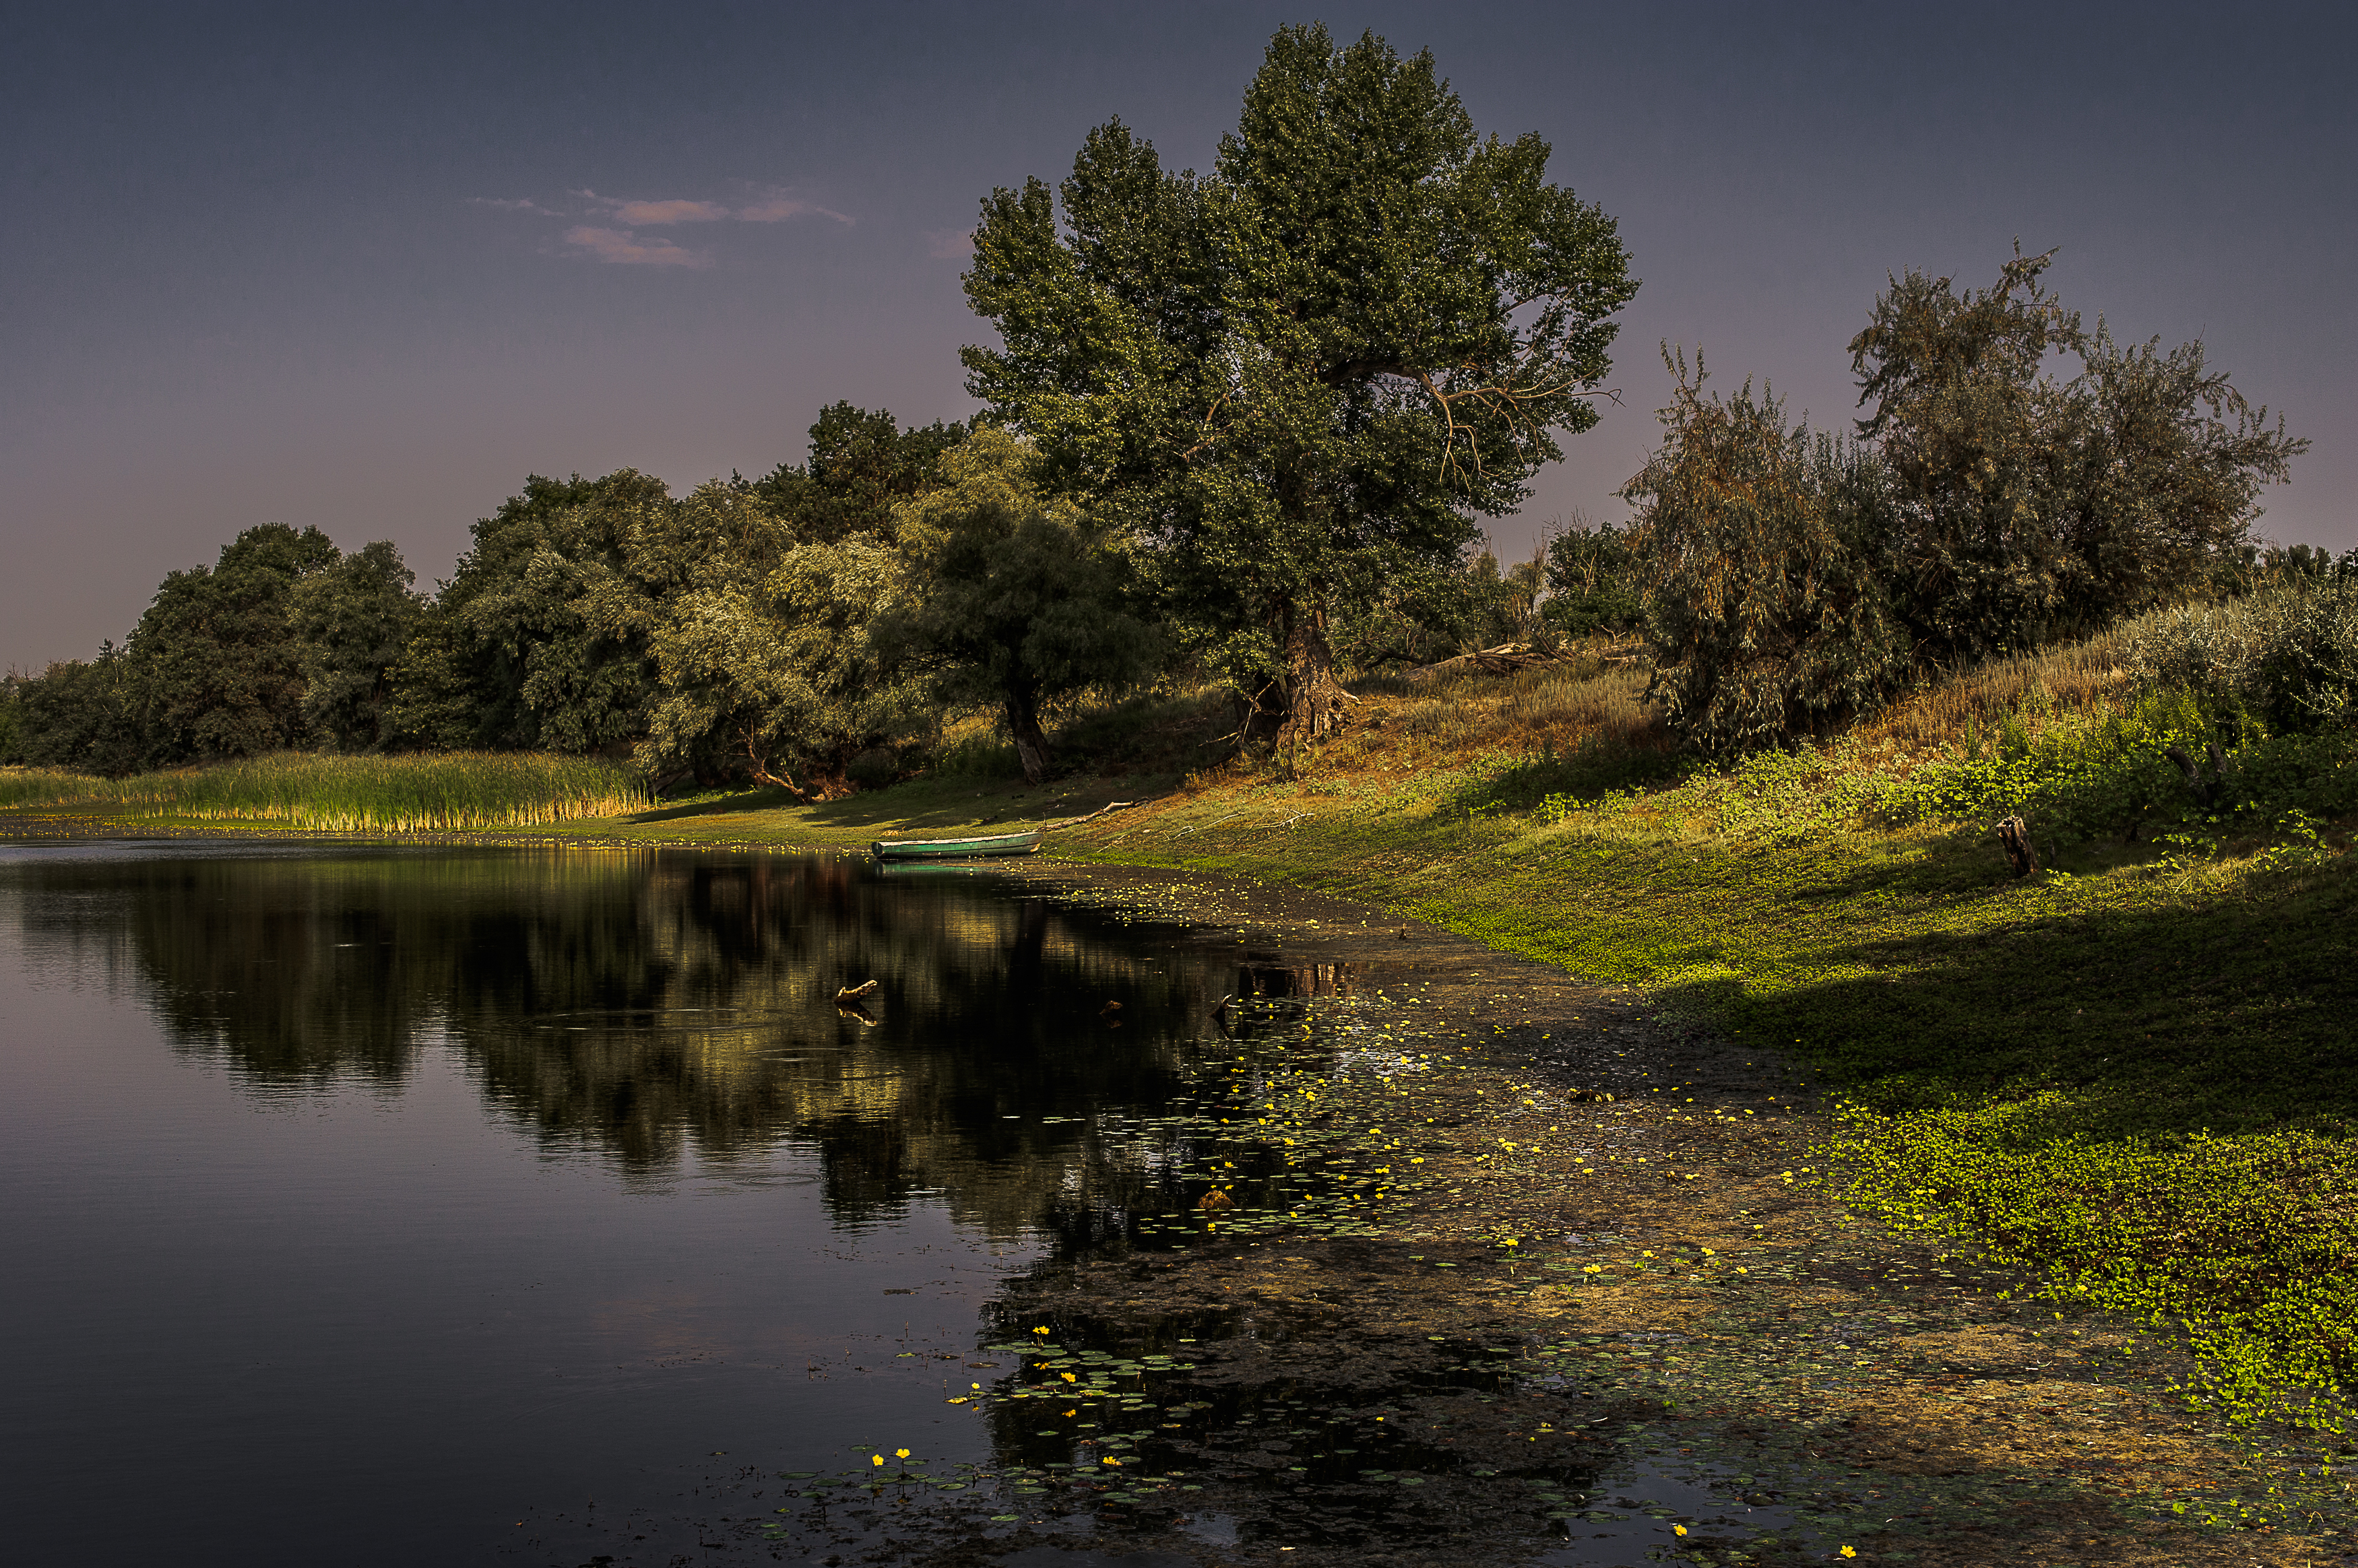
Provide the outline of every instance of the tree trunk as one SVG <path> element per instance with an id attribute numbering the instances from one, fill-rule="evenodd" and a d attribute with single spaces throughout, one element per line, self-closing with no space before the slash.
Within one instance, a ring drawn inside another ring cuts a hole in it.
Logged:
<path id="1" fill-rule="evenodd" d="M 1043 783 L 1051 762 L 1048 745 L 1037 717 L 1036 699 L 1032 692 L 1011 688 L 1007 693 L 1004 706 L 1010 730 L 1026 781 L 1033 786 Z"/>
<path id="2" fill-rule="evenodd" d="M 1321 738 L 1340 726 L 1343 705 L 1351 700 L 1336 676 L 1324 605 L 1316 600 L 1305 605 L 1291 599 L 1281 600 L 1271 615 L 1271 630 L 1280 647 L 1283 669 L 1254 697 L 1243 729 L 1248 743 L 1271 743 L 1282 749 Z"/>

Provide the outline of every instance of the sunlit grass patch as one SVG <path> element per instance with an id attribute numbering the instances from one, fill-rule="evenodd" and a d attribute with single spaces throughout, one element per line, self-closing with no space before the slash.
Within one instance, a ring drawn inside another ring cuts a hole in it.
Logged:
<path id="1" fill-rule="evenodd" d="M 2050 719 L 2103 709 L 2129 685 L 2128 647 L 2139 622 L 2129 622 L 2082 642 L 2033 653 L 2006 656 L 1938 680 L 1898 700 L 1852 733 L 1864 752 L 1895 751 L 1905 756 L 1937 755 L 1997 734 L 2009 724 L 2040 727 Z"/>

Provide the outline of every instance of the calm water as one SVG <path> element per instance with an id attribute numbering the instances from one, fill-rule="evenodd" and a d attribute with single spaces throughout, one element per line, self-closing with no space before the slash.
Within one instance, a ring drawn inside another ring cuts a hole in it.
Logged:
<path id="1" fill-rule="evenodd" d="M 112 845 L 0 849 L 0 1226 L 5 1226 L 0 1554 L 16 1563 L 364 1563 L 559 1561 L 569 1520 L 693 1550 L 699 1496 L 733 1473 L 838 1467 L 878 1446 L 954 1459 L 987 1452 L 979 1422 L 943 1400 L 975 1379 L 979 1310 L 1007 1271 L 1105 1234 L 1111 1214 L 1166 1179 L 1176 1133 L 1145 1122 L 1180 1091 L 1208 1007 L 1235 979 L 1181 934 L 1056 905 L 986 875 L 892 877 L 846 860 L 583 851 L 287 850 Z M 880 995 L 866 1014 L 838 1008 L 838 988 L 876 979 Z"/>

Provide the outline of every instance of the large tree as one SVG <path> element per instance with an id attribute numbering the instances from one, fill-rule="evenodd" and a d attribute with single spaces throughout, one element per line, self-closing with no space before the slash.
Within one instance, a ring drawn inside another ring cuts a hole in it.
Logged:
<path id="1" fill-rule="evenodd" d="M 629 535 L 671 504 L 667 489 L 658 478 L 627 469 L 596 479 L 529 477 L 523 492 L 473 526 L 473 545 L 421 619 L 393 674 L 389 719 L 401 741 L 439 749 L 538 748 L 579 752 L 634 743 L 644 735 L 656 678 L 645 643 L 591 624 L 581 611 L 585 596 L 612 572 L 626 569 Z"/>
<path id="2" fill-rule="evenodd" d="M 1337 594 L 1401 570 L 1453 567 L 1481 516 L 1513 511 L 1537 467 L 1560 456 L 1557 433 L 1588 428 L 1617 312 L 1637 288 L 1611 219 L 1544 178 L 1550 147 L 1537 136 L 1482 140 L 1427 52 L 1404 60 L 1372 33 L 1339 50 L 1323 27 L 1280 31 L 1207 177 L 1164 171 L 1153 148 L 1116 121 L 1090 132 L 1056 200 L 1038 178 L 986 199 L 966 284 L 972 307 L 999 329 L 1001 347 L 967 349 L 970 390 L 1039 446 L 1052 481 L 1123 504 L 1161 551 L 1163 583 L 1176 611 L 1216 648 L 1250 705 L 1247 732 L 1257 740 L 1314 738 L 1336 723 L 1342 699 L 1325 628 Z"/>
<path id="3" fill-rule="evenodd" d="M 624 540 L 617 568 L 590 580 L 580 606 L 589 624 L 615 643 L 647 648 L 657 676 L 639 762 L 656 777 L 749 775 L 810 799 L 846 792 L 852 759 L 901 739 L 921 721 L 922 689 L 904 655 L 878 641 L 875 624 L 900 602 L 904 564 L 892 546 L 897 510 L 937 484 L 944 454 L 965 433 L 959 425 L 901 427 L 892 414 L 836 403 L 811 427 L 807 464 L 784 465 L 762 480 L 709 482 L 680 501 L 647 510 Z"/>
<path id="4" fill-rule="evenodd" d="M 385 718 L 393 671 L 423 606 L 410 570 L 391 541 L 377 541 L 352 553 L 299 584 L 293 593 L 291 622 L 307 683 L 302 711 L 314 741 L 349 752 L 377 750 L 388 737 Z"/>
<path id="5" fill-rule="evenodd" d="M 965 424 L 937 422 L 931 426 L 901 427 L 890 410 L 868 410 L 841 400 L 824 408 L 808 431 L 808 455 L 805 464 L 783 464 L 751 486 L 754 494 L 786 524 L 800 543 L 836 545 L 859 533 L 889 542 L 892 535 L 894 508 L 936 483 L 941 455 L 966 437 Z"/>

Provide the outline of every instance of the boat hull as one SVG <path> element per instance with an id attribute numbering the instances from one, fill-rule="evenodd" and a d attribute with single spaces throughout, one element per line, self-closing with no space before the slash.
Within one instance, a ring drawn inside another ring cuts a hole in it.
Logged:
<path id="1" fill-rule="evenodd" d="M 1044 837 L 1038 830 L 1023 833 L 930 840 L 876 840 L 870 845 L 873 856 L 882 862 L 919 862 L 1036 853 Z"/>

